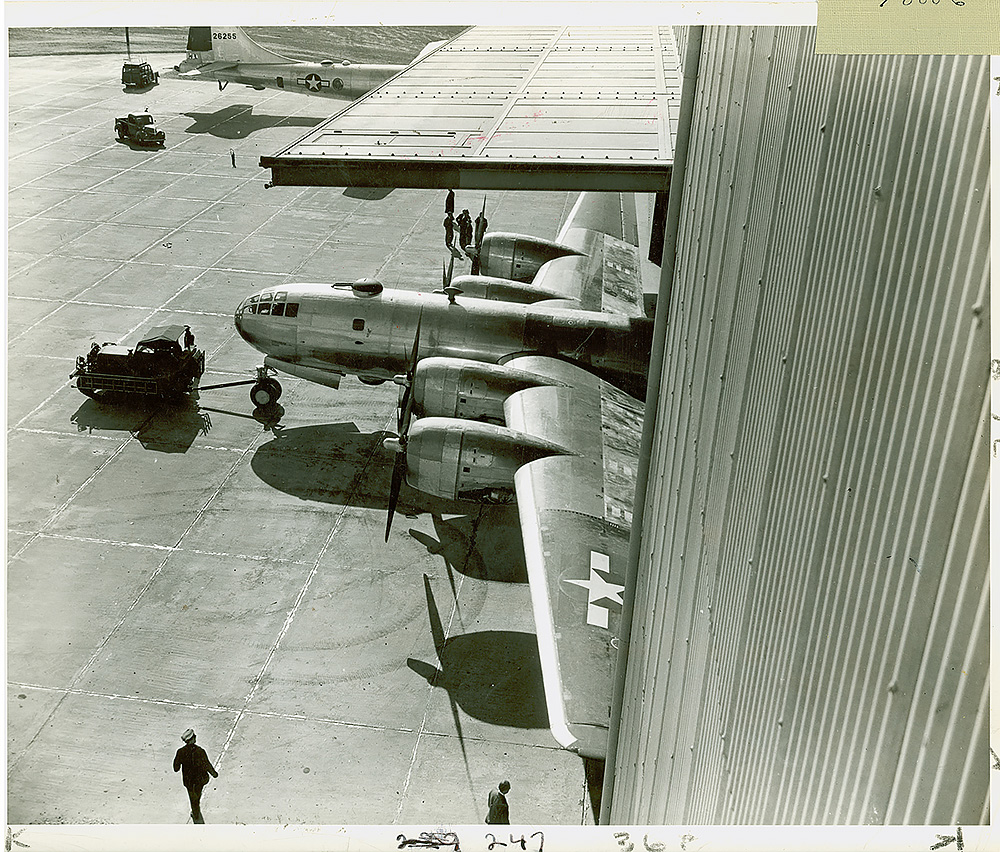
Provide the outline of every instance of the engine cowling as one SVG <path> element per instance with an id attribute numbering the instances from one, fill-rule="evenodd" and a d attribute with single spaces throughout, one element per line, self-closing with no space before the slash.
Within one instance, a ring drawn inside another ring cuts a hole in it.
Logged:
<path id="1" fill-rule="evenodd" d="M 504 402 L 511 394 L 529 387 L 561 383 L 500 365 L 466 359 L 432 357 L 420 360 L 413 379 L 414 408 L 422 416 L 457 418 L 504 424 Z"/>
<path id="2" fill-rule="evenodd" d="M 515 472 L 522 465 L 540 458 L 553 455 L 572 455 L 570 451 L 556 444 L 504 427 L 449 418 L 429 417 L 414 422 L 406 439 L 406 480 L 409 485 L 423 492 L 448 499 L 497 499 L 500 495 L 513 493 Z"/>
<path id="3" fill-rule="evenodd" d="M 540 287 L 530 283 L 484 275 L 462 275 L 452 278 L 451 286 L 461 290 L 464 295 L 498 301 L 529 304 L 548 299 L 565 299 L 565 293 L 550 288 Z"/>
<path id="4" fill-rule="evenodd" d="M 581 252 L 568 246 L 535 237 L 511 233 L 496 232 L 487 234 L 484 238 L 479 253 L 479 270 L 481 275 L 513 280 L 523 282 L 530 282 L 543 264 L 556 258 L 583 254 Z"/>

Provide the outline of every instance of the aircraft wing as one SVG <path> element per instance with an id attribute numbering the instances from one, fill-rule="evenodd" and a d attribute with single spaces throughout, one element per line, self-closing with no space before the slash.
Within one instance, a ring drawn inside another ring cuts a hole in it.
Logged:
<path id="1" fill-rule="evenodd" d="M 515 488 L 527 565 L 550 727 L 559 744 L 586 757 L 605 758 L 617 650 L 615 645 L 621 610 L 643 410 L 642 403 L 579 367 L 543 356 L 525 356 L 508 361 L 508 366 L 560 381 L 562 387 L 539 386 L 518 392 L 506 399 L 505 414 L 508 427 L 550 440 L 573 451 L 576 455 L 543 458 L 520 467 L 515 476 Z"/>
<path id="2" fill-rule="evenodd" d="M 582 192 L 555 242 L 583 252 L 580 256 L 561 257 L 542 265 L 532 283 L 566 294 L 566 298 L 583 310 L 604 311 L 632 316 L 643 316 L 644 310 L 635 199 L 632 193 Z"/>

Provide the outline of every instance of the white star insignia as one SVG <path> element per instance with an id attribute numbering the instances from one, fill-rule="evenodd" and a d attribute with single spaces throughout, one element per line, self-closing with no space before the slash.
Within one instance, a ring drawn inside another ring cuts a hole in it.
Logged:
<path id="1" fill-rule="evenodd" d="M 304 78 L 304 81 L 300 81 L 300 85 L 303 82 L 310 91 L 319 91 L 323 81 L 317 74 L 311 73 Z"/>
<path id="2" fill-rule="evenodd" d="M 588 589 L 588 604 L 587 623 L 596 626 L 608 629 L 608 610 L 607 605 L 601 605 L 596 602 L 604 600 L 623 605 L 622 593 L 625 587 L 617 584 L 608 582 L 601 574 L 610 575 L 609 556 L 591 550 L 591 558 L 590 575 L 588 580 L 568 580 L 567 582 Z"/>

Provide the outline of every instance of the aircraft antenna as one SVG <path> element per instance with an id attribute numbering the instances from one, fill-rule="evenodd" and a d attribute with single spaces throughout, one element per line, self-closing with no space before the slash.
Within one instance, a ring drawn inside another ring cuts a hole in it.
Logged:
<path id="1" fill-rule="evenodd" d="M 131 59 L 130 47 L 129 28 L 125 26 L 125 36 L 127 52 L 128 59 Z"/>

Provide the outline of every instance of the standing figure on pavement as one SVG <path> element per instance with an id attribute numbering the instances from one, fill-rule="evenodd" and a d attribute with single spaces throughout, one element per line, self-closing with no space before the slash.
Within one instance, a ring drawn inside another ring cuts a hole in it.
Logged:
<path id="1" fill-rule="evenodd" d="M 475 231 L 474 240 L 477 247 L 481 245 L 488 223 L 488 221 L 483 211 L 477 217 L 475 221 Z"/>
<path id="2" fill-rule="evenodd" d="M 446 214 L 454 214 L 455 204 L 455 195 L 454 191 L 449 189 L 446 197 L 445 208 Z"/>
<path id="3" fill-rule="evenodd" d="M 509 809 L 506 794 L 510 789 L 510 782 L 505 780 L 499 784 L 498 788 L 490 791 L 488 799 L 489 810 L 485 822 L 488 824 L 509 824 Z"/>
<path id="4" fill-rule="evenodd" d="M 448 212 L 443 222 L 445 231 L 445 241 L 446 245 L 450 250 L 453 246 L 455 222 L 452 213 Z"/>
<path id="5" fill-rule="evenodd" d="M 196 735 L 193 729 L 188 729 L 180 736 L 185 745 L 176 752 L 173 764 L 174 771 L 182 770 L 182 781 L 188 792 L 190 800 L 192 821 L 196 824 L 204 824 L 200 806 L 202 791 L 211 776 L 217 778 L 218 774 L 210 762 L 204 749 L 195 744 Z"/>
<path id="6" fill-rule="evenodd" d="M 468 209 L 463 209 L 462 213 L 457 218 L 457 222 L 459 226 L 459 242 L 461 249 L 465 250 L 472 241 L 473 227 L 472 220 Z"/>

